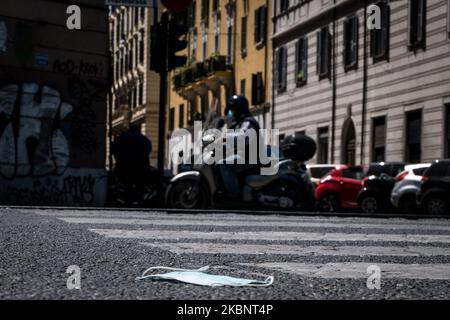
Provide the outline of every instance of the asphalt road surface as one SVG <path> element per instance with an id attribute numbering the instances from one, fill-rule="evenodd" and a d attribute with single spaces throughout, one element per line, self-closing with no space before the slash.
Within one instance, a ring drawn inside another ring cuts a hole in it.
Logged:
<path id="1" fill-rule="evenodd" d="M 284 299 L 450 299 L 450 220 L 429 219 L 421 220 L 300 216 L 209 214 L 196 215 L 130 211 L 7 209 L 0 209 L 0 299 L 246 299 Z M 146 268 L 160 266 L 194 269 L 209 265 L 211 273 L 263 280 L 265 275 L 273 275 L 275 280 L 272 286 L 255 288 L 205 287 L 166 281 L 136 280 Z M 69 289 L 74 274 L 66 273 L 69 266 L 79 266 L 81 289 Z"/>

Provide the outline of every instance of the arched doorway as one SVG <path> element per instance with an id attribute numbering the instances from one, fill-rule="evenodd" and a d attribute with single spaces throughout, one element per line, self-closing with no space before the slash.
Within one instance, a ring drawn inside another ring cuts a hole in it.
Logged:
<path id="1" fill-rule="evenodd" d="M 343 127 L 342 138 L 342 153 L 341 162 L 350 165 L 356 165 L 356 132 L 354 123 L 352 119 L 348 118 L 345 122 Z"/>

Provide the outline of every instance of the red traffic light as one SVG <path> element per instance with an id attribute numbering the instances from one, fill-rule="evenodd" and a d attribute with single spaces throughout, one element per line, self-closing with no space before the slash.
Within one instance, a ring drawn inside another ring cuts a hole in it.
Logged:
<path id="1" fill-rule="evenodd" d="M 180 12 L 184 11 L 189 8 L 189 7 L 193 1 L 194 0 L 161 0 L 162 4 L 172 13 Z"/>

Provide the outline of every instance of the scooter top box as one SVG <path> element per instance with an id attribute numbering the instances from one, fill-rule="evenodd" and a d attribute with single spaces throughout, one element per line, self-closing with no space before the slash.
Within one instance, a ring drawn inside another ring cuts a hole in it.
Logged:
<path id="1" fill-rule="evenodd" d="M 317 146 L 315 142 L 311 137 L 301 134 L 295 134 L 287 137 L 282 141 L 280 147 L 285 157 L 297 161 L 305 161 L 309 160 L 314 157 L 317 149 Z"/>

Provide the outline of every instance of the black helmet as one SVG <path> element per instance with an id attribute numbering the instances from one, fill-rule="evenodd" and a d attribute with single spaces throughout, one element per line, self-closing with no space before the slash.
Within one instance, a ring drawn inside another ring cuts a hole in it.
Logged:
<path id="1" fill-rule="evenodd" d="M 234 113 L 236 119 L 240 117 L 245 114 L 249 114 L 249 103 L 246 97 L 238 95 L 234 95 L 229 99 L 226 112 L 228 113 L 229 110 L 233 109 Z"/>

